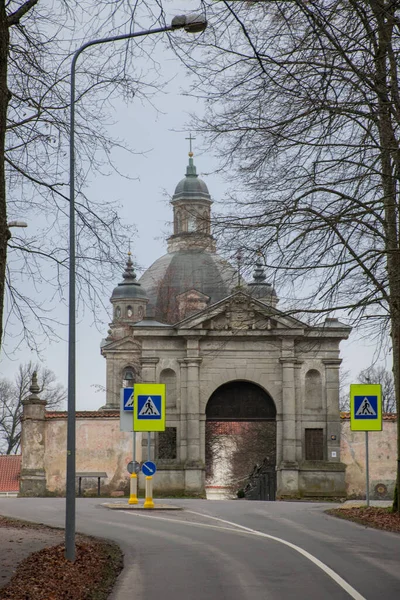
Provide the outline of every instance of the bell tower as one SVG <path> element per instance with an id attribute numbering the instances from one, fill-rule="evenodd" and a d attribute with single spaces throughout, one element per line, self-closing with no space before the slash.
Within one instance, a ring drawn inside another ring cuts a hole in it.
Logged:
<path id="1" fill-rule="evenodd" d="M 168 253 L 184 250 L 196 250 L 212 252 L 216 252 L 216 245 L 215 240 L 211 234 L 211 207 L 212 201 L 206 183 L 198 177 L 193 158 L 192 143 L 193 139 L 190 135 L 190 140 L 189 163 L 186 168 L 186 175 L 177 185 L 171 201 L 173 208 L 173 234 L 168 240 Z"/>

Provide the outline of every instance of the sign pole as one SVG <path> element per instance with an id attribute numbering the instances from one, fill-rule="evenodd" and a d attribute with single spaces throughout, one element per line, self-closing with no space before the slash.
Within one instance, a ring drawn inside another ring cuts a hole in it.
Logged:
<path id="1" fill-rule="evenodd" d="M 134 505 L 138 504 L 137 492 L 138 482 L 137 474 L 133 471 L 130 478 L 130 497 L 127 504 Z M 136 433 L 137 432 L 133 431 L 133 437 L 132 435 L 133 445 L 133 464 L 135 467 L 136 461 Z"/>
<path id="2" fill-rule="evenodd" d="M 369 458 L 368 437 L 368 431 L 365 431 L 365 435 L 366 455 L 366 495 L 367 507 L 371 506 L 370 505 L 369 490 Z"/>
<path id="3" fill-rule="evenodd" d="M 148 461 L 142 464 L 142 473 L 146 476 L 145 489 L 145 500 L 143 508 L 154 508 L 153 493 L 153 484 L 152 477 L 156 471 L 156 465 L 151 460 L 151 431 L 165 431 L 166 412 L 165 403 L 165 384 L 142 383 L 134 385 L 133 414 L 133 431 L 147 433 L 147 451 Z"/>
<path id="4" fill-rule="evenodd" d="M 146 508 L 154 508 L 153 493 L 152 476 L 146 476 L 145 485 L 145 501 L 143 507 Z M 151 461 L 151 434 L 149 430 L 148 435 L 148 461 Z"/>
<path id="5" fill-rule="evenodd" d="M 366 499 L 367 507 L 370 507 L 369 488 L 369 462 L 368 431 L 382 431 L 382 390 L 380 384 L 350 384 L 350 425 L 351 431 L 365 431 L 365 454 L 366 476 Z"/>

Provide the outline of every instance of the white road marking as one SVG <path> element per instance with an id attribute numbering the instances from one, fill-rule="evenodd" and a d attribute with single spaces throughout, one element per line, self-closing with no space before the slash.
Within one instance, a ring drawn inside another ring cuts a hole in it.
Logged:
<path id="1" fill-rule="evenodd" d="M 270 539 L 287 546 L 298 552 L 317 566 L 330 577 L 355 600 L 365 600 L 367 599 L 363 596 L 342 578 L 332 569 L 310 553 L 298 546 L 285 540 L 244 526 L 219 518 L 206 515 L 192 511 L 186 511 L 193 514 L 201 516 L 227 524 L 233 525 L 242 530 L 257 536 Z"/>
<path id="2" fill-rule="evenodd" d="M 186 521 L 179 519 L 162 517 L 154 515 L 145 515 L 142 513 L 136 513 L 129 511 L 121 511 L 122 513 L 143 518 L 150 518 L 154 520 L 159 520 L 171 523 L 177 522 L 186 525 L 208 528 L 225 530 L 226 531 L 235 532 L 235 529 L 255 536 L 267 538 L 287 546 L 294 550 L 309 560 L 318 567 L 355 600 L 367 600 L 358 591 L 349 584 L 332 569 L 310 553 L 298 546 L 281 538 L 268 534 L 219 518 L 189 510 L 185 510 L 185 512 L 208 519 L 229 525 L 231 527 L 226 527 L 206 524 L 202 523 L 195 523 Z"/>
<path id="3" fill-rule="evenodd" d="M 145 514 L 141 513 L 143 512 L 127 511 L 122 510 L 119 512 L 132 516 L 136 516 L 155 520 L 159 520 L 171 523 L 179 523 L 196 527 L 208 528 L 233 532 L 238 532 L 232 527 L 224 527 L 220 526 L 201 523 L 196 523 L 188 521 L 172 518 L 162 517 L 153 515 Z M 205 517 L 210 518 L 206 515 L 201 515 Z M 200 514 L 199 512 L 194 514 Z"/>

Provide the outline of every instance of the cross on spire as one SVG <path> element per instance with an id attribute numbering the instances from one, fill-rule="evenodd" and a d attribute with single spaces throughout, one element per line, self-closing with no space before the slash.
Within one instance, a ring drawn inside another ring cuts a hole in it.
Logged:
<path id="1" fill-rule="evenodd" d="M 192 145 L 192 141 L 193 141 L 197 138 L 192 137 L 191 133 L 188 135 L 190 136 L 184 139 L 189 140 L 190 147 L 189 156 L 193 156 Z"/>

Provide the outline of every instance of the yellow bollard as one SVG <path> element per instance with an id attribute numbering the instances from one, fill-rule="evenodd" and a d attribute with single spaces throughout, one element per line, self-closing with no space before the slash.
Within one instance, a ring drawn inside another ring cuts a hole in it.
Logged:
<path id="1" fill-rule="evenodd" d="M 137 477 L 136 473 L 132 473 L 130 477 L 130 497 L 128 503 L 130 505 L 134 505 L 138 504 L 137 491 Z"/>
<path id="2" fill-rule="evenodd" d="M 144 508 L 153 508 L 155 507 L 153 499 L 153 491 L 152 480 L 152 476 L 146 476 L 145 489 L 145 501 L 143 507 Z"/>

